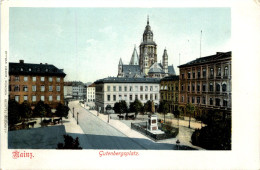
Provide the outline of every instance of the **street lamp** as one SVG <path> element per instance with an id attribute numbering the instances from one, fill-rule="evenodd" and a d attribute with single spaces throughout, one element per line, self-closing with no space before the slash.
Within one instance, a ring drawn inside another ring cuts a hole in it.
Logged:
<path id="1" fill-rule="evenodd" d="M 73 119 L 74 117 L 74 106 L 73 108 Z"/>
<path id="2" fill-rule="evenodd" d="M 78 123 L 78 116 L 79 112 L 77 112 L 77 125 Z"/>
<path id="3" fill-rule="evenodd" d="M 178 150 L 179 150 L 179 146 L 180 142 L 178 138 L 176 142 L 177 146 Z"/>

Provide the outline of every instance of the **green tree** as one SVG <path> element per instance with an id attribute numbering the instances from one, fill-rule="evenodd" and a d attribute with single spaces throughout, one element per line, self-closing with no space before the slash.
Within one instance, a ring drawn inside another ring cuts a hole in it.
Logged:
<path id="1" fill-rule="evenodd" d="M 127 105 L 127 103 L 123 100 L 119 102 L 117 102 L 115 103 L 113 109 L 115 112 L 115 113 L 119 113 L 121 116 L 122 113 L 126 113 L 128 108 Z"/>
<path id="2" fill-rule="evenodd" d="M 144 112 L 152 112 L 152 103 L 149 99 L 144 105 Z"/>
<path id="3" fill-rule="evenodd" d="M 44 104 L 44 105 L 46 112 L 45 116 L 47 117 L 51 117 L 52 115 L 51 108 L 48 104 Z"/>
<path id="4" fill-rule="evenodd" d="M 24 117 L 24 121 L 26 118 L 28 122 L 28 119 L 32 117 L 32 111 L 30 103 L 26 101 L 24 101 L 20 106 L 20 112 L 23 119 Z"/>
<path id="5" fill-rule="evenodd" d="M 189 115 L 189 128 L 190 128 L 191 114 L 193 114 L 195 110 L 195 106 L 193 104 L 190 103 L 186 104 L 186 108 L 185 106 L 186 110 L 186 113 L 190 114 Z"/>
<path id="6" fill-rule="evenodd" d="M 39 101 L 36 105 L 33 111 L 34 114 L 41 117 L 41 124 L 42 122 L 42 116 L 43 118 L 46 114 L 46 110 L 45 105 L 43 101 Z"/>
<path id="7" fill-rule="evenodd" d="M 55 114 L 62 119 L 62 117 L 66 117 L 67 119 L 69 111 L 69 107 L 64 105 L 61 103 L 60 102 L 56 108 L 56 110 Z"/>
<path id="8" fill-rule="evenodd" d="M 138 112 L 142 111 L 143 107 L 142 103 L 137 99 L 135 99 L 135 101 L 131 103 L 130 104 L 130 112 L 134 112 L 135 114 L 135 119 L 137 117 L 138 113 Z"/>
<path id="9" fill-rule="evenodd" d="M 74 138 L 68 135 L 64 135 L 64 144 L 62 143 L 58 143 L 57 148 L 58 149 L 82 149 L 82 147 L 80 147 L 79 140 L 77 136 L 76 139 L 72 139 Z"/>
<path id="10" fill-rule="evenodd" d="M 164 115 L 164 124 L 165 122 L 165 116 L 169 111 L 169 105 L 167 101 L 163 100 L 161 100 L 159 104 L 159 112 L 163 113 Z"/>
<path id="11" fill-rule="evenodd" d="M 8 101 L 8 122 L 9 126 L 12 126 L 17 123 L 21 122 L 21 115 L 19 109 L 19 103 L 12 99 Z"/>

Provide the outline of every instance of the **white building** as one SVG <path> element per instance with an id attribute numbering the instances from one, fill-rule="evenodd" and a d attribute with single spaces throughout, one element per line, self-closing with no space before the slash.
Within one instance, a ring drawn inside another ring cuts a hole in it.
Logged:
<path id="1" fill-rule="evenodd" d="M 86 101 L 89 102 L 95 102 L 95 84 L 94 83 L 90 85 L 87 87 L 86 97 Z"/>
<path id="2" fill-rule="evenodd" d="M 104 112 L 107 105 L 111 105 L 113 107 L 115 103 L 120 101 L 121 100 L 125 100 L 129 107 L 131 101 L 133 103 L 136 98 L 142 102 L 143 104 L 147 102 L 149 100 L 154 101 L 155 105 L 159 105 L 160 98 L 159 91 L 160 79 L 154 78 L 123 78 L 113 77 L 110 77 L 102 79 L 96 81 L 95 83 L 96 87 L 96 99 L 95 104 L 98 111 Z"/>

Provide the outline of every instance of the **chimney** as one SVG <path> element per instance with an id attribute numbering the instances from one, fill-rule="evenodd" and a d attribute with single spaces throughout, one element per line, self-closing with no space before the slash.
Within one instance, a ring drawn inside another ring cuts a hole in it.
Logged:
<path id="1" fill-rule="evenodd" d="M 19 63 L 24 64 L 24 60 L 19 60 Z"/>
<path id="2" fill-rule="evenodd" d="M 42 65 L 42 63 L 39 64 Z"/>

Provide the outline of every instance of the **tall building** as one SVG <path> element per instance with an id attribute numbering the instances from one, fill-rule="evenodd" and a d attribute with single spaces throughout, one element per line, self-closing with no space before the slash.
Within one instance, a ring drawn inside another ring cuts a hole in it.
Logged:
<path id="1" fill-rule="evenodd" d="M 155 105 L 159 105 L 160 95 L 159 90 L 160 80 L 156 78 L 123 78 L 113 77 L 110 77 L 102 79 L 96 81 L 95 83 L 96 87 L 96 98 L 95 102 L 96 108 L 99 111 L 104 112 L 107 105 L 111 105 L 113 107 L 115 103 L 121 101 L 121 100 L 125 100 L 128 105 L 136 99 L 140 100 L 143 104 L 147 102 L 149 100 L 154 101 Z"/>
<path id="2" fill-rule="evenodd" d="M 169 106 L 169 112 L 172 113 L 177 110 L 178 110 L 179 92 L 179 76 L 173 75 L 172 76 L 168 76 L 161 79 L 160 82 L 160 99 L 168 102 Z"/>
<path id="3" fill-rule="evenodd" d="M 218 52 L 214 55 L 199 58 L 182 65 L 178 66 L 180 70 L 180 86 L 179 105 L 185 112 L 185 106 L 187 103 L 191 103 L 200 108 L 206 110 L 214 110 L 222 113 L 226 115 L 231 115 L 232 102 L 232 81 L 231 60 L 232 56 L 231 52 Z"/>
<path id="4" fill-rule="evenodd" d="M 86 97 L 86 101 L 89 102 L 95 102 L 95 84 L 93 83 L 87 87 Z"/>
<path id="5" fill-rule="evenodd" d="M 67 75 L 63 71 L 63 69 L 59 69 L 53 65 L 45 63 L 45 64 L 39 63 L 41 64 L 36 64 L 24 63 L 24 60 L 20 60 L 20 63 L 9 63 L 9 99 L 15 99 L 19 103 L 23 103 L 21 102 L 27 101 L 34 105 L 39 101 L 43 101 L 48 104 L 53 108 L 55 108 L 59 102 L 64 104 L 64 77 Z"/>
<path id="6" fill-rule="evenodd" d="M 168 56 L 166 48 L 162 56 L 162 63 L 158 63 L 157 60 L 157 45 L 154 40 L 153 37 L 154 36 L 149 23 L 149 17 L 147 20 L 147 24 L 144 31 L 141 44 L 139 46 L 139 57 L 135 46 L 129 65 L 123 63 L 121 58 L 120 58 L 118 66 L 118 77 L 140 78 L 149 77 L 154 77 L 161 78 L 170 75 L 176 75 L 173 65 L 169 66 L 168 63 Z"/>

